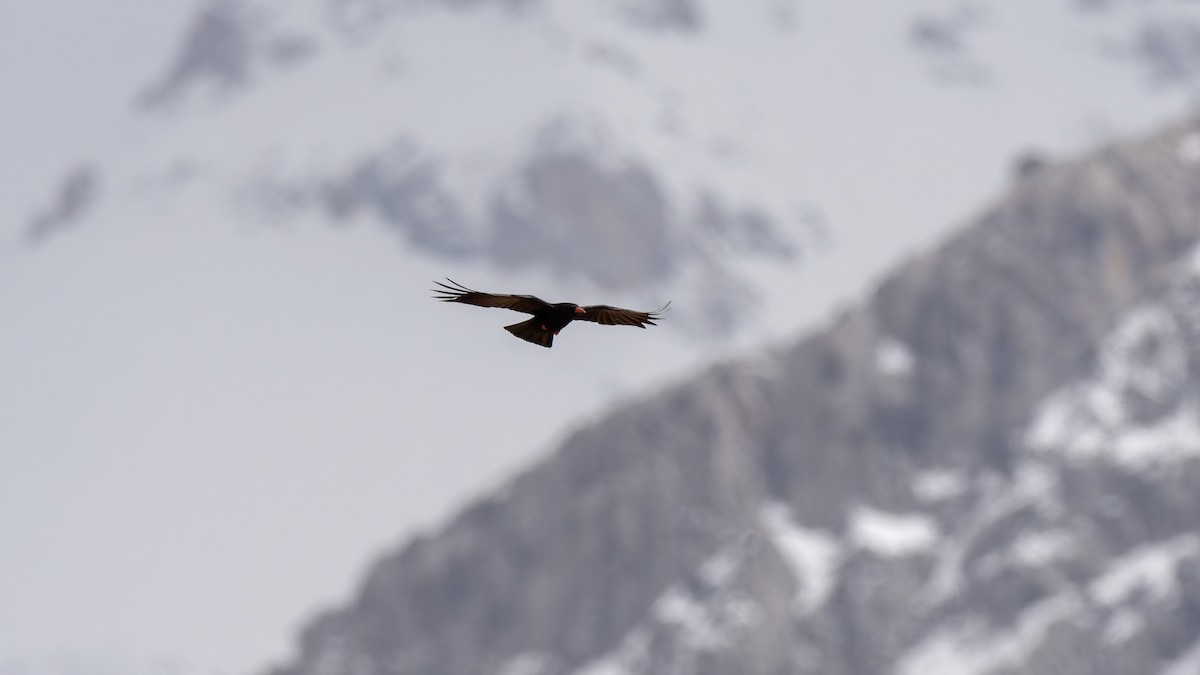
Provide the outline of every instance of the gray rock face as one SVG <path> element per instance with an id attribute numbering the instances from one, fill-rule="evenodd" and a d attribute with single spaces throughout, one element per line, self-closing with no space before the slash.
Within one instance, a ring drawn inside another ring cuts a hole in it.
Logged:
<path id="1" fill-rule="evenodd" d="M 204 82 L 219 88 L 231 89 L 243 86 L 250 77 L 254 56 L 254 31 L 251 18 L 246 10 L 236 3 L 226 0 L 211 3 L 201 10 L 191 25 L 173 64 L 160 80 L 145 91 L 140 101 L 144 107 L 153 108 L 168 104 L 190 89 Z"/>
<path id="2" fill-rule="evenodd" d="M 422 154 L 414 142 L 400 141 L 381 152 L 362 161 L 344 176 L 325 181 L 305 195 L 303 191 L 294 191 L 294 200 L 300 202 L 314 194 L 333 218 L 344 220 L 360 211 L 369 211 L 392 229 L 401 233 L 413 244 L 444 255 L 462 255 L 472 252 L 476 247 L 454 199 L 442 186 L 439 162 Z"/>
<path id="3" fill-rule="evenodd" d="M 988 69 L 971 54 L 970 39 L 978 28 L 986 22 L 986 12 L 981 5 L 963 5 L 951 9 L 939 15 L 919 15 L 914 18 L 909 29 L 909 42 L 930 62 L 931 73 L 937 80 L 947 84 L 981 84 L 989 79 Z"/>
<path id="4" fill-rule="evenodd" d="M 1200 664 L 1200 275 L 1189 254 L 1200 227 L 1200 178 L 1194 163 L 1200 132 L 1190 123 L 1024 177 L 971 227 L 887 278 L 868 301 L 838 318 L 828 329 L 756 360 L 720 366 L 580 429 L 547 461 L 515 478 L 502 493 L 476 504 L 439 532 L 418 538 L 373 566 L 356 597 L 308 625 L 294 658 L 273 675 L 739 673 L 905 674 L 954 673 L 1191 673 Z"/>
<path id="5" fill-rule="evenodd" d="M 302 63 L 314 55 L 318 49 L 316 41 L 310 36 L 275 31 L 259 7 L 236 0 L 211 0 L 200 6 L 188 27 L 171 64 L 160 77 L 141 92 L 136 103 L 144 110 L 157 110 L 171 107 L 195 90 L 206 89 L 213 93 L 226 94 L 246 88 L 260 71 L 267 67 L 291 67 Z"/>
<path id="6" fill-rule="evenodd" d="M 1140 62 L 1155 83 L 1162 84 L 1193 83 L 1200 72 L 1200 25 L 1182 16 L 1173 21 L 1166 20 L 1146 22 L 1139 30 L 1132 47 L 1133 56 Z"/>
<path id="7" fill-rule="evenodd" d="M 529 265 L 531 260 L 550 260 L 559 275 L 583 275 L 608 288 L 637 287 L 671 273 L 674 262 L 672 229 L 666 202 L 652 174 L 642 166 L 622 167 L 606 171 L 583 154 L 553 153 L 533 159 L 523 172 L 521 200 L 504 195 L 497 197 L 488 247 L 491 255 L 504 265 Z"/>
<path id="8" fill-rule="evenodd" d="M 633 25 L 650 30 L 671 30 L 683 33 L 701 30 L 703 26 L 703 12 L 694 0 L 642 0 L 637 2 L 627 2 L 620 5 L 620 10 L 625 18 Z"/>
<path id="9" fill-rule="evenodd" d="M 47 207 L 30 218 L 23 235 L 25 241 L 32 244 L 38 244 L 74 226 L 96 202 L 100 195 L 102 182 L 99 170 L 90 164 L 81 164 L 72 169 L 62 180 L 52 201 Z"/>

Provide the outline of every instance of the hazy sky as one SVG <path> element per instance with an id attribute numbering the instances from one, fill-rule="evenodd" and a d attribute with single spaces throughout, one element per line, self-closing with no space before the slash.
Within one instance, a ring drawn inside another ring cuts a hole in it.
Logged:
<path id="1" fill-rule="evenodd" d="M 618 395 L 632 395 L 677 377 L 724 350 L 690 342 L 667 329 L 646 331 L 574 325 L 549 352 L 513 339 L 501 329 L 509 315 L 428 302 L 429 280 L 461 271 L 410 254 L 395 237 L 372 227 L 340 232 L 313 218 L 269 228 L 226 207 L 219 188 L 201 184 L 168 197 L 136 182 L 100 183 L 107 197 L 80 228 L 33 248 L 19 242 L 30 214 L 46 205 L 66 170 L 82 161 L 121 163 L 154 143 L 158 121 L 129 114 L 131 97 L 167 64 L 194 4 L 189 0 L 0 3 L 0 377 L 0 675 L 195 674 L 246 672 L 286 652 L 296 628 L 316 607 L 346 599 L 369 561 L 545 452 L 569 429 L 597 415 Z M 761 272 L 793 295 L 765 321 L 766 339 L 823 317 L 833 304 L 862 293 L 879 270 L 964 220 L 1003 187 L 1012 153 L 1029 145 L 1074 152 L 1114 130 L 1140 129 L 1183 107 L 1178 90 L 1134 97 L 1139 81 L 1131 69 L 1096 71 L 1083 59 L 1046 70 L 1041 59 L 1058 39 L 1038 2 L 1026 0 L 991 25 L 1029 31 L 1024 45 L 981 38 L 980 51 L 1011 66 L 994 74 L 995 89 L 960 89 L 952 112 L 923 126 L 921 105 L 897 106 L 909 85 L 888 81 L 845 94 L 864 97 L 856 117 L 839 117 L 839 107 L 804 97 L 836 98 L 836 91 L 797 89 L 796 110 L 810 111 L 830 170 L 811 181 L 829 194 L 833 248 L 797 267 Z M 882 51 L 807 67 L 862 78 L 906 48 L 901 30 L 893 43 L 873 36 L 865 43 Z M 460 282 L 518 292 L 547 292 L 555 286 L 534 274 L 509 278 L 475 267 Z M 856 10 L 830 10 L 810 17 L 816 26 L 835 27 Z M 812 40 L 836 42 L 842 33 L 817 31 Z M 920 71 L 915 93 L 936 89 Z M 891 24 L 863 19 L 868 31 Z"/>

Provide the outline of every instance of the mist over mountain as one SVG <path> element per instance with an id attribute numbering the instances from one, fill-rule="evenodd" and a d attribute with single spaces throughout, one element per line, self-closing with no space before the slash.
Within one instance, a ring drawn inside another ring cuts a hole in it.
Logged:
<path id="1" fill-rule="evenodd" d="M 1196 364 L 1200 351 L 1200 266 L 1193 250 L 1200 232 L 1200 176 L 1196 170 L 1200 123 L 1189 121 L 1137 141 L 1109 146 L 1078 160 L 1048 166 L 1020 183 L 962 232 L 888 276 L 866 302 L 848 310 L 826 329 L 755 359 L 731 362 L 615 410 L 572 434 L 550 458 L 471 507 L 442 529 L 421 536 L 373 564 L 354 598 L 311 623 L 302 634 L 298 655 L 271 675 L 494 673 L 608 675 L 643 673 L 1188 673 L 1200 668 L 1200 434 Z"/>

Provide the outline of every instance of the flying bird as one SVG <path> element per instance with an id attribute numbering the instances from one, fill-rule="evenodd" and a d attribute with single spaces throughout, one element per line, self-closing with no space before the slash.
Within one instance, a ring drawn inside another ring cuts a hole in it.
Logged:
<path id="1" fill-rule="evenodd" d="M 534 315 L 531 319 L 504 327 L 518 338 L 549 348 L 553 346 L 553 339 L 563 328 L 574 320 L 589 321 L 605 325 L 626 325 L 644 328 L 648 325 L 655 325 L 669 307 L 669 303 L 654 311 L 644 312 L 603 305 L 580 306 L 570 302 L 550 303 L 531 295 L 493 294 L 472 290 L 447 278 L 448 283 L 434 282 L 439 288 L 432 289 L 435 299 L 484 307 L 503 308 Z"/>

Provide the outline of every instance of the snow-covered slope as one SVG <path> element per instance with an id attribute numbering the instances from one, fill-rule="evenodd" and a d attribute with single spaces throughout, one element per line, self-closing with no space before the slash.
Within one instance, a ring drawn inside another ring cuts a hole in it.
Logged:
<path id="1" fill-rule="evenodd" d="M 0 284 L 0 389 L 0 512 L 22 515 L 3 524 L 0 588 L 0 663 L 38 673 L 153 670 L 163 658 L 178 667 L 244 669 L 282 651 L 289 621 L 344 591 L 365 554 L 447 511 L 546 449 L 566 428 L 614 400 L 725 353 L 789 336 L 856 294 L 887 265 L 936 239 L 1008 182 L 1013 160 L 1030 148 L 1056 157 L 1180 110 L 1194 82 L 1194 8 L 1189 2 L 841 2 L 348 0 L 112 2 L 22 3 L 0 9 Z M 477 287 L 648 306 L 674 299 L 672 321 L 648 333 L 574 325 L 550 353 L 504 335 L 502 313 L 429 303 L 428 281 L 448 274 Z M 898 376 L 914 365 L 901 344 L 886 343 L 878 360 Z M 180 571 L 199 580 L 181 589 Z M 1037 152 L 1020 163 L 1035 172 Z"/>

